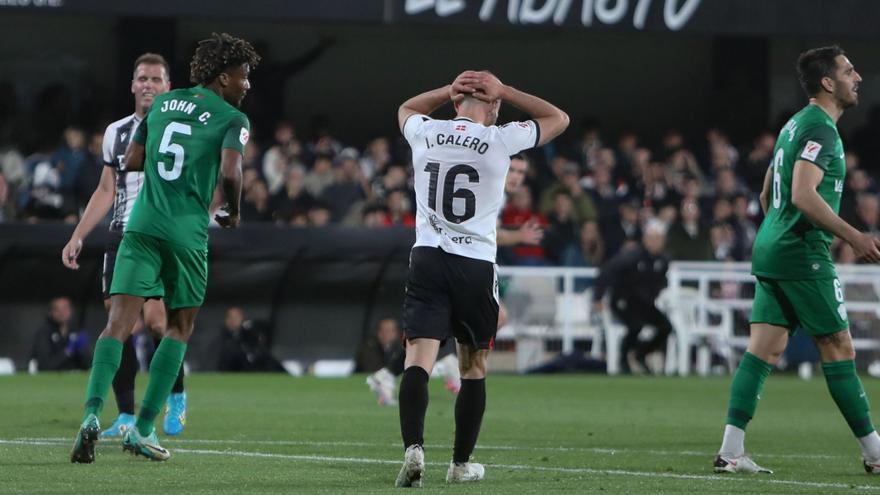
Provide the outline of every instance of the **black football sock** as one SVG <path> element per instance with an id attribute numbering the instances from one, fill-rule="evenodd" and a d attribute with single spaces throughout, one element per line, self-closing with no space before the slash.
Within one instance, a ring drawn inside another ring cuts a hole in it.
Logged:
<path id="1" fill-rule="evenodd" d="M 124 342 L 122 346 L 122 352 L 120 365 L 112 383 L 113 388 L 119 413 L 134 415 L 134 399 L 135 379 L 139 366 L 133 342 L 133 337 L 129 336 Z"/>
<path id="2" fill-rule="evenodd" d="M 457 463 L 468 462 L 475 446 L 479 433 L 486 404 L 485 378 L 481 379 L 461 379 L 461 387 L 455 405 L 455 437 L 453 457 L 453 461 Z"/>
<path id="3" fill-rule="evenodd" d="M 424 420 L 428 404 L 428 382 L 429 376 L 425 369 L 418 366 L 411 366 L 404 371 L 399 390 L 399 409 L 401 432 L 405 448 L 415 444 L 423 446 Z"/>

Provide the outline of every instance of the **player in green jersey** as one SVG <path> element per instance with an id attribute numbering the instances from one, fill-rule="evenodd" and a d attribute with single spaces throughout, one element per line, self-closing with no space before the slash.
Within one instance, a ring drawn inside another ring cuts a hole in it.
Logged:
<path id="1" fill-rule="evenodd" d="M 228 35 L 216 34 L 200 42 L 191 63 L 191 80 L 197 86 L 172 91 L 156 97 L 144 123 L 140 125 L 124 158 L 128 170 L 144 170 L 144 186 L 136 201 L 119 249 L 111 289 L 111 306 L 108 324 L 97 341 L 86 395 L 85 414 L 71 454 L 71 462 L 89 463 L 94 461 L 94 449 L 100 430 L 98 419 L 111 382 L 120 363 L 122 342 L 130 333 L 146 299 L 163 298 L 169 310 L 166 334 L 155 352 L 150 368 L 150 377 L 135 427 L 127 430 L 123 438 L 123 449 L 156 460 L 167 460 L 171 454 L 159 445 L 152 423 L 170 392 L 180 367 L 198 310 L 203 301 L 207 282 L 207 232 L 210 202 L 220 175 L 228 215 L 219 215 L 215 218 L 222 227 L 236 227 L 239 222 L 242 153 L 249 136 L 249 121 L 238 109 L 250 85 L 248 78 L 250 70 L 260 61 L 249 42 Z"/>
<path id="2" fill-rule="evenodd" d="M 873 262 L 880 261 L 879 241 L 869 234 L 859 232 L 838 216 L 846 169 L 843 148 L 836 124 L 845 109 L 857 105 L 860 77 L 840 47 L 831 46 L 809 50 L 801 54 L 797 63 L 800 83 L 810 99 L 808 105 L 793 116 L 780 132 L 760 197 L 765 216 L 753 246 L 752 272 L 757 278 L 752 312 L 749 345 L 733 379 L 722 445 L 714 462 L 715 472 L 771 473 L 748 458 L 744 448 L 745 428 L 753 416 L 766 378 L 784 351 L 790 334 L 800 327 L 813 338 L 819 352 L 829 391 L 861 447 L 864 469 L 870 473 L 880 473 L 880 439 L 872 424 L 868 402 L 855 368 L 855 353 L 848 325 L 842 287 L 837 277 L 830 253 L 831 241 L 835 235 L 851 245 L 857 257 Z"/>

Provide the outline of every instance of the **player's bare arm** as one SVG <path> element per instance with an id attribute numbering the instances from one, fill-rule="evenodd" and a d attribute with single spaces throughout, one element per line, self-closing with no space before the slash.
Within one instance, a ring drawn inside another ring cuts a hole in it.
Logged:
<path id="1" fill-rule="evenodd" d="M 127 171 L 144 171 L 145 150 L 145 146 L 132 140 L 125 154 L 124 161 Z"/>
<path id="2" fill-rule="evenodd" d="M 768 167 L 763 184 L 762 190 L 759 196 L 760 204 L 762 208 L 762 212 L 766 215 L 768 211 L 769 207 L 769 201 L 771 192 L 773 176 L 773 171 L 772 167 Z"/>
<path id="3" fill-rule="evenodd" d="M 860 232 L 838 216 L 818 193 L 816 189 L 825 174 L 817 165 L 805 160 L 799 160 L 795 163 L 792 182 L 792 204 L 810 220 L 823 229 L 832 233 L 850 244 L 853 248 L 856 257 L 875 263 L 880 262 L 880 242 L 870 234 Z"/>
<path id="4" fill-rule="evenodd" d="M 464 86 L 473 88 L 477 91 L 470 92 L 473 97 L 489 102 L 499 99 L 529 114 L 537 123 L 540 130 L 540 136 L 538 146 L 545 144 L 561 134 L 569 126 L 569 118 L 568 114 L 547 101 L 504 84 L 495 76 L 487 72 L 479 72 L 474 74 L 464 73 L 461 82 Z"/>
<path id="5" fill-rule="evenodd" d="M 103 167 L 99 183 L 92 195 L 83 213 L 82 217 L 73 232 L 70 239 L 63 249 L 62 254 L 62 262 L 68 268 L 76 270 L 80 268 L 77 262 L 82 246 L 82 241 L 106 215 L 113 204 L 116 190 L 115 186 L 116 176 L 115 171 L 109 167 Z"/>
<path id="6" fill-rule="evenodd" d="M 452 100 L 453 96 L 453 85 L 447 85 L 442 87 L 417 95 L 407 100 L 399 107 L 398 115 L 399 126 L 402 132 L 405 123 L 408 118 L 415 114 L 429 115 L 446 103 Z"/>
<path id="7" fill-rule="evenodd" d="M 221 184 L 226 204 L 223 208 L 229 215 L 216 215 L 215 219 L 223 228 L 234 228 L 238 226 L 240 221 L 240 202 L 242 183 L 242 155 L 238 151 L 228 148 L 223 148 L 221 156 Z"/>

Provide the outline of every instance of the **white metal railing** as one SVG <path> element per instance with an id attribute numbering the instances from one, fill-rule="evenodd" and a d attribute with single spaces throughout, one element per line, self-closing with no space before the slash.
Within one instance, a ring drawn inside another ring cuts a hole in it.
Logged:
<path id="1" fill-rule="evenodd" d="M 592 267 L 531 267 L 509 266 L 498 266 L 498 275 L 506 277 L 544 277 L 562 281 L 562 294 L 564 307 L 569 307 L 573 299 L 575 286 L 575 279 L 582 278 L 596 279 L 600 270 Z M 564 311 L 562 318 L 562 324 L 559 335 L 562 340 L 562 351 L 568 353 L 574 350 L 575 333 L 573 329 L 571 311 Z"/>
<path id="2" fill-rule="evenodd" d="M 671 262 L 668 273 L 668 286 L 669 298 L 673 305 L 684 295 L 683 287 L 689 295 L 696 289 L 696 303 L 695 328 L 702 329 L 713 327 L 712 317 L 717 318 L 719 309 L 734 311 L 751 310 L 752 299 L 743 297 L 741 285 L 734 296 L 713 297 L 711 290 L 714 285 L 727 283 L 754 284 L 755 278 L 750 272 L 751 267 L 749 262 Z M 550 267 L 528 267 L 498 266 L 499 275 L 505 277 L 539 277 L 553 280 L 554 296 L 560 296 L 564 307 L 569 308 L 573 301 L 578 299 L 575 294 L 575 283 L 578 278 L 595 279 L 598 275 L 598 268 Z M 846 306 L 849 313 L 873 314 L 880 320 L 880 265 L 837 265 L 837 274 L 844 289 L 853 284 L 871 287 L 875 301 L 847 300 Z M 557 319 L 551 320 L 555 328 L 544 336 L 562 339 L 562 352 L 573 352 L 575 340 L 578 336 L 572 321 L 572 311 L 565 310 L 561 316 L 561 322 Z M 875 349 L 880 347 L 875 337 L 859 337 L 854 335 L 854 343 L 857 349 Z M 681 374 L 687 374 L 689 370 L 689 358 L 680 351 L 677 362 L 672 369 Z M 735 344 L 744 345 L 747 337 L 732 338 L 726 345 Z M 606 346 L 613 343 L 607 342 L 607 335 L 600 331 L 598 337 L 606 339 Z M 582 308 L 586 314 L 590 308 Z M 584 304 L 582 296 L 578 302 Z"/>

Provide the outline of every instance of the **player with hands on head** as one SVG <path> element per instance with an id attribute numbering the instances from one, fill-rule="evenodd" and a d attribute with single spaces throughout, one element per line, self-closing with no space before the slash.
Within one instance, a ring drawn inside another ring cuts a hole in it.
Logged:
<path id="1" fill-rule="evenodd" d="M 396 481 L 397 486 L 421 486 L 425 467 L 423 442 L 424 422 L 428 401 L 428 382 L 442 342 L 454 336 L 460 365 L 461 388 L 455 403 L 455 442 L 446 478 L 449 483 L 478 481 L 484 478 L 484 466 L 469 461 L 477 440 L 486 403 L 485 379 L 487 358 L 497 330 L 499 307 L 495 266 L 497 217 L 503 202 L 505 182 L 512 154 L 547 143 L 565 130 L 569 120 L 567 114 L 550 103 L 504 84 L 490 72 L 465 71 L 448 85 L 412 97 L 401 105 L 398 112 L 399 127 L 412 148 L 417 208 L 416 241 L 411 253 L 404 306 L 405 368 L 399 391 L 400 424 L 406 458 Z M 533 117 L 530 121 L 495 125 L 502 101 L 512 105 Z M 451 120 L 432 119 L 429 115 L 451 100 L 457 116 Z"/>

